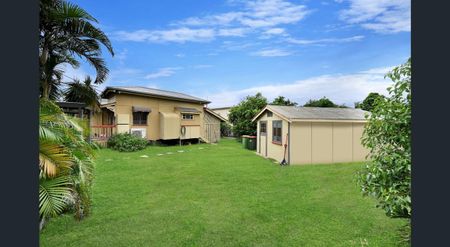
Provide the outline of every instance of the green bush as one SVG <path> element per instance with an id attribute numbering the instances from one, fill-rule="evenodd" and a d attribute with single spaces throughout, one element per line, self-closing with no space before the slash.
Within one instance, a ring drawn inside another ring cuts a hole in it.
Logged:
<path id="1" fill-rule="evenodd" d="M 120 134 L 116 134 L 110 137 L 107 143 L 107 146 L 112 149 L 115 150 L 122 152 L 131 152 L 141 150 L 145 148 L 147 146 L 148 142 L 147 140 L 128 133 L 122 133 Z"/>

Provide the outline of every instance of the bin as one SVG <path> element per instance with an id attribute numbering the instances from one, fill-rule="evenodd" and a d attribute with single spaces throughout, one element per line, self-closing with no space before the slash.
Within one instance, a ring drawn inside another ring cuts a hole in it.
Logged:
<path id="1" fill-rule="evenodd" d="M 243 148 L 247 148 L 248 144 L 247 145 L 248 141 L 248 135 L 243 135 L 241 139 L 242 139 L 242 144 Z"/>
<path id="2" fill-rule="evenodd" d="M 247 139 L 247 149 L 252 150 L 256 150 L 256 136 L 248 136 Z"/>

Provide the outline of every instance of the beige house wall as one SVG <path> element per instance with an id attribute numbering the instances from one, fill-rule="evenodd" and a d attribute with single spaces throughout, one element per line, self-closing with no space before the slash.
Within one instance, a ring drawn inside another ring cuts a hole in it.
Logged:
<path id="1" fill-rule="evenodd" d="M 150 140 L 156 140 L 160 139 L 160 116 L 159 112 L 176 113 L 180 116 L 180 126 L 187 126 L 187 132 L 190 138 L 199 138 L 202 132 L 203 124 L 203 105 L 201 104 L 191 103 L 179 101 L 153 98 L 143 96 L 123 94 L 116 94 L 115 97 L 116 102 L 115 105 L 115 116 L 118 121 L 121 118 L 126 120 L 121 122 L 117 121 L 118 132 L 126 132 L 133 128 L 142 128 L 146 129 L 146 137 Z M 147 119 L 147 125 L 134 125 L 133 120 L 132 107 L 134 106 L 147 107 L 151 109 Z M 177 107 L 196 108 L 201 114 L 194 114 L 194 120 L 181 120 L 181 113 L 175 109 Z"/>
<path id="2" fill-rule="evenodd" d="M 293 165 L 310 164 L 331 163 L 350 162 L 365 161 L 368 151 L 361 143 L 361 139 L 365 123 L 346 121 L 339 122 L 325 121 L 307 121 L 303 122 L 290 122 L 290 134 L 289 147 L 285 158 Z M 285 138 L 289 125 L 288 121 L 282 119 L 274 113 L 272 117 L 267 117 L 267 111 L 258 119 L 257 136 L 257 153 L 263 156 L 271 158 L 280 161 L 283 159 Z M 282 135 L 282 145 L 272 144 L 272 120 L 283 120 Z M 267 137 L 260 135 L 260 121 L 267 121 Z M 264 149 L 267 142 L 267 156 Z"/>

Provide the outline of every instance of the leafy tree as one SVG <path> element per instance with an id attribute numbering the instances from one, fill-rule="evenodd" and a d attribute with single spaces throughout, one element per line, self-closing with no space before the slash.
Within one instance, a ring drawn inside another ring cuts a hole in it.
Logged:
<path id="1" fill-rule="evenodd" d="M 366 111 L 372 111 L 376 104 L 377 104 L 378 100 L 380 100 L 384 98 L 384 96 L 380 94 L 375 92 L 371 92 L 362 102 L 359 102 L 355 103 L 355 108 L 359 108 Z"/>
<path id="2" fill-rule="evenodd" d="M 98 108 L 99 97 L 96 90 L 96 86 L 92 82 L 91 78 L 88 75 L 82 83 L 77 79 L 73 82 L 68 84 L 68 88 L 65 90 L 64 95 L 65 100 L 71 102 L 78 102 L 85 103 L 90 106 L 94 108 Z"/>
<path id="3" fill-rule="evenodd" d="M 39 210 L 42 228 L 44 221 L 51 217 L 56 216 L 68 210 L 74 213 L 76 219 L 81 219 L 90 213 L 92 176 L 93 166 L 93 146 L 85 141 L 84 129 L 82 120 L 66 116 L 58 106 L 52 102 L 41 98 L 40 105 L 39 130 L 39 167 L 40 171 L 39 176 Z"/>
<path id="4" fill-rule="evenodd" d="M 316 100 L 314 100 L 310 99 L 307 103 L 304 104 L 305 107 L 340 107 L 337 105 L 325 96 L 320 99 Z"/>
<path id="5" fill-rule="evenodd" d="M 273 100 L 271 104 L 274 105 L 290 106 L 294 106 L 298 105 L 297 103 L 289 100 L 290 99 L 285 99 L 285 97 L 283 96 L 279 96 Z"/>
<path id="6" fill-rule="evenodd" d="M 378 206 L 382 208 L 389 217 L 400 217 L 411 218 L 411 58 L 405 63 L 395 68 L 386 75 L 394 82 L 393 86 L 387 88 L 389 96 L 385 98 L 380 98 L 368 117 L 368 122 L 365 128 L 362 140 L 363 145 L 369 149 L 371 162 L 367 163 L 364 169 L 359 176 L 359 181 L 363 194 L 375 197 L 378 201 Z"/>
<path id="7" fill-rule="evenodd" d="M 95 83 L 102 83 L 106 78 L 109 71 L 102 56 L 101 45 L 104 45 L 113 56 L 114 52 L 108 37 L 98 28 L 91 24 L 99 22 L 83 9 L 76 5 L 63 0 L 40 0 L 39 49 L 40 85 L 41 97 L 48 99 L 54 98 L 58 95 L 63 71 L 57 66 L 65 63 L 75 67 L 79 66 L 79 63 L 74 56 L 84 59 L 95 68 L 97 75 Z"/>
<path id="8" fill-rule="evenodd" d="M 237 136 L 246 135 L 255 135 L 257 128 L 257 124 L 252 122 L 252 118 L 264 108 L 267 104 L 267 99 L 260 94 L 262 93 L 258 93 L 254 96 L 248 96 L 237 105 L 230 109 L 229 118 L 230 121 L 233 125 L 233 133 Z"/>
<path id="9" fill-rule="evenodd" d="M 221 136 L 231 136 L 232 132 L 232 127 L 229 123 L 225 122 L 221 122 L 220 125 L 220 130 Z"/>

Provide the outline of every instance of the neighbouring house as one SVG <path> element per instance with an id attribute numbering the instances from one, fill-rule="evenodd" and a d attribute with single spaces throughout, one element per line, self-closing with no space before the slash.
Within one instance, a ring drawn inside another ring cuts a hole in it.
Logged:
<path id="1" fill-rule="evenodd" d="M 76 117 L 84 119 L 88 119 L 90 117 L 91 107 L 87 107 L 85 103 L 75 102 L 71 102 L 57 101 L 59 102 L 55 102 L 61 109 L 64 113 L 70 116 Z"/>
<path id="2" fill-rule="evenodd" d="M 212 112 L 213 111 L 225 119 L 227 124 L 230 124 L 228 125 L 232 126 L 231 122 L 229 121 L 229 117 L 230 109 L 233 107 L 222 107 L 218 108 L 211 108 Z M 233 136 L 233 134 L 231 130 L 230 131 L 230 132 L 225 133 L 221 133 L 224 134 L 226 136 Z"/>
<path id="3" fill-rule="evenodd" d="M 225 121 L 216 114 L 211 114 L 205 106 L 209 101 L 182 93 L 145 87 L 123 86 L 116 87 L 107 87 L 101 94 L 102 101 L 100 107 L 102 112 L 94 113 L 91 119 L 91 139 L 99 142 L 107 140 L 113 133 L 131 133 L 147 139 L 151 141 L 164 140 L 187 140 L 211 142 L 217 142 L 221 136 L 217 136 L 216 132 L 220 130 L 220 121 Z"/>
<path id="4" fill-rule="evenodd" d="M 367 121 L 364 116 L 367 112 L 360 109 L 346 108 L 296 107 L 298 106 L 282 106 L 268 105 L 252 119 L 257 122 L 257 153 L 265 157 L 272 158 L 278 161 L 283 161 L 285 149 L 285 144 L 287 144 L 286 155 L 286 161 L 290 164 L 307 164 L 330 163 L 364 161 L 369 151 L 361 144 L 361 139 L 364 127 Z"/>
<path id="5" fill-rule="evenodd" d="M 225 119 L 227 120 L 225 121 L 229 121 L 229 116 L 228 118 L 230 111 L 230 109 L 233 107 L 221 107 L 219 108 L 211 108 L 212 112 L 213 111 Z"/>

